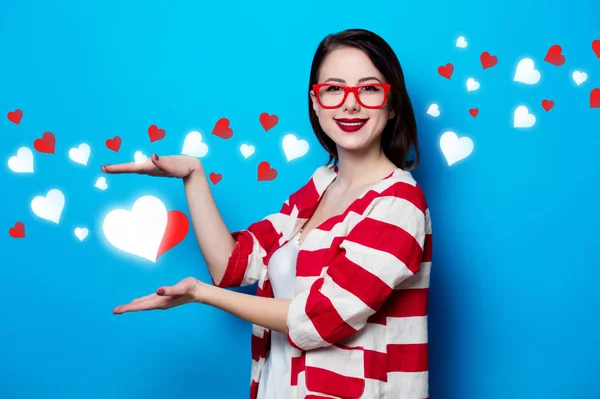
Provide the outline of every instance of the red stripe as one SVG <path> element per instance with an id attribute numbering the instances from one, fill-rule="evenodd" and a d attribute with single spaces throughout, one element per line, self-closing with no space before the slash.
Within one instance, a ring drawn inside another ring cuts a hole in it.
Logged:
<path id="1" fill-rule="evenodd" d="M 356 330 L 344 321 L 340 316 L 329 298 L 324 295 L 319 291 L 324 282 L 322 277 L 313 283 L 306 304 L 305 312 L 319 334 L 325 342 L 333 343 L 356 332 Z"/>
<path id="2" fill-rule="evenodd" d="M 387 349 L 388 357 L 387 361 L 388 367 L 388 372 L 422 372 L 428 370 L 428 346 L 427 342 L 422 344 L 388 344 Z"/>
<path id="3" fill-rule="evenodd" d="M 256 399 L 258 395 L 258 382 L 255 381 L 251 381 L 250 394 L 250 399 Z"/>
<path id="4" fill-rule="evenodd" d="M 248 231 L 243 230 L 231 233 L 232 237 L 236 240 L 236 246 L 228 259 L 226 270 L 220 283 L 219 284 L 220 287 L 239 287 L 243 279 L 248 263 L 248 256 L 252 253 L 253 243 L 252 237 Z"/>
<path id="5" fill-rule="evenodd" d="M 298 384 L 298 376 L 300 372 L 304 371 L 305 367 L 305 352 L 304 352 L 298 357 L 292 357 L 291 362 L 291 372 L 290 370 L 291 378 L 291 385 L 293 386 L 297 386 Z"/>
<path id="6" fill-rule="evenodd" d="M 258 362 L 260 358 L 265 357 L 267 350 L 270 345 L 270 334 L 269 330 L 265 330 L 265 334 L 262 338 L 255 335 L 251 333 L 251 349 L 252 359 Z"/>
<path id="7" fill-rule="evenodd" d="M 346 376 L 327 370 L 315 367 L 307 366 L 305 376 L 306 386 L 309 391 L 318 392 L 344 398 L 360 398 L 364 392 L 365 387 L 365 383 L 364 379 L 360 378 Z"/>
<path id="8" fill-rule="evenodd" d="M 432 260 L 432 234 L 430 233 L 431 234 L 426 234 L 424 244 L 424 248 L 423 252 L 424 252 L 422 261 L 425 262 L 431 262 Z"/>
<path id="9" fill-rule="evenodd" d="M 371 350 L 364 350 L 364 368 L 365 378 L 373 379 L 381 381 L 387 382 L 387 354 Z"/>

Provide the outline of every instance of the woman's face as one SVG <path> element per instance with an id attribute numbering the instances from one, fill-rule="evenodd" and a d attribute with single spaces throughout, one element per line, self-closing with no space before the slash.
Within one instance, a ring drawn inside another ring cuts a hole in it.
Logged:
<path id="1" fill-rule="evenodd" d="M 380 142 L 380 136 L 388 120 L 394 116 L 389 109 L 389 94 L 385 104 L 380 108 L 367 108 L 361 105 L 353 93 L 348 93 L 346 99 L 339 107 L 331 109 L 322 107 L 317 100 L 315 92 L 311 90 L 312 105 L 323 131 L 336 143 L 339 151 L 363 151 L 375 145 L 379 148 Z M 354 86 L 372 83 L 387 83 L 382 75 L 363 51 L 355 48 L 344 47 L 333 51 L 323 61 L 317 83 L 331 83 L 341 86 Z M 360 90 L 360 98 L 365 104 L 370 106 L 381 103 L 383 96 L 383 89 L 375 86 L 370 86 Z M 343 91 L 338 87 L 327 87 L 319 90 L 320 100 L 327 105 L 338 103 L 344 96 Z"/>

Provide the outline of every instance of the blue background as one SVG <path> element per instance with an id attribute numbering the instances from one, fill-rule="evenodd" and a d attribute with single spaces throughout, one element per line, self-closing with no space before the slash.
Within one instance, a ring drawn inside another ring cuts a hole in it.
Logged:
<path id="1" fill-rule="evenodd" d="M 130 207 L 141 194 L 157 195 L 170 208 L 188 213 L 181 181 L 140 176 L 109 176 L 106 192 L 93 188 L 101 164 L 131 161 L 136 150 L 164 155 L 180 153 L 185 133 L 198 129 L 211 150 L 203 160 L 207 170 L 223 173 L 223 180 L 212 191 L 229 229 L 240 229 L 272 212 L 327 159 L 311 130 L 307 115 L 306 86 L 314 49 L 326 34 L 351 27 L 370 28 L 388 40 L 400 58 L 418 120 L 423 163 L 413 174 L 423 188 L 430 204 L 434 235 L 434 263 L 430 295 L 430 394 L 433 399 L 600 398 L 600 354 L 598 233 L 600 189 L 596 153 L 600 143 L 600 109 L 589 108 L 589 92 L 600 85 L 600 62 L 591 51 L 591 40 L 600 38 L 597 21 L 600 5 L 592 0 L 577 2 L 511 0 L 485 5 L 480 2 L 345 2 L 332 6 L 309 1 L 293 4 L 258 2 L 153 2 L 8 1 L 0 2 L 0 126 L 1 150 L 0 278 L 3 304 L 0 314 L 0 398 L 104 398 L 247 397 L 250 379 L 250 325 L 220 310 L 195 304 L 173 309 L 112 316 L 113 307 L 189 276 L 211 281 L 192 232 L 155 265 L 111 247 L 102 234 L 102 221 L 108 210 Z M 35 153 L 35 174 L 13 174 L 6 162 L 22 146 L 29 146 L 47 130 L 57 136 L 56 155 Z M 41 220 L 30 211 L 31 199 L 59 187 L 67 197 L 60 225 Z M 439 147 L 439 136 L 448 129 L 470 137 L 476 146 L 471 156 L 449 167 Z M 530 87 L 511 82 L 516 64 L 523 57 L 532 57 L 543 76 L 539 84 Z M 289 131 L 310 142 L 308 155 L 287 163 L 280 142 Z M 511 112 L 521 103 L 538 117 L 533 129 L 513 129 Z M 83 141 L 92 146 L 88 167 L 72 163 L 66 152 Z M 561 68 L 542 62 L 548 48 L 559 43 L 568 61 Z M 265 159 L 280 172 L 275 181 L 257 183 L 256 166 Z M 228 117 L 235 135 L 227 141 L 210 134 L 218 118 Z M 257 120 L 262 111 L 279 115 L 280 123 L 266 133 Z M 13 240 L 6 232 L 18 219 L 26 223 L 27 239 Z M 146 130 L 152 123 L 166 129 L 166 139 L 150 144 Z M 496 67 L 483 71 L 478 58 L 484 50 L 500 57 Z M 124 139 L 119 154 L 106 150 L 103 142 L 117 134 Z M 437 66 L 452 62 L 456 69 L 451 81 L 437 75 Z M 245 160 L 238 150 L 243 141 L 256 145 L 256 154 Z M 89 226 L 91 235 L 81 243 L 73 235 L 74 226 Z M 570 76 L 576 68 L 588 73 L 588 81 L 577 87 Z M 20 126 L 8 121 L 5 114 L 18 108 L 25 112 Z M 477 92 L 466 92 L 466 77 L 475 77 L 482 85 Z M 425 113 L 432 102 L 439 103 L 442 114 L 434 119 Z M 546 97 L 557 105 L 547 114 L 539 104 Z M 470 43 L 465 50 L 454 46 L 460 34 Z M 479 106 L 480 116 L 472 119 L 467 109 Z"/>

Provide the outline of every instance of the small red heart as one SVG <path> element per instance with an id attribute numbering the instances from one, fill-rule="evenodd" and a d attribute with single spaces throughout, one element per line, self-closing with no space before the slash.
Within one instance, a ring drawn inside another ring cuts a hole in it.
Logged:
<path id="1" fill-rule="evenodd" d="M 564 64 L 566 60 L 566 58 L 562 54 L 562 50 L 561 46 L 557 45 L 552 45 L 549 49 L 544 59 L 544 61 L 545 61 L 556 66 L 560 66 Z"/>
<path id="2" fill-rule="evenodd" d="M 210 179 L 214 185 L 215 185 L 221 181 L 222 179 L 222 175 L 217 173 L 211 172 L 209 176 Z"/>
<path id="3" fill-rule="evenodd" d="M 451 79 L 451 77 L 454 71 L 454 67 L 453 64 L 449 63 L 448 63 L 444 66 L 439 66 L 438 69 L 438 73 L 442 76 L 448 79 Z"/>
<path id="4" fill-rule="evenodd" d="M 600 108 L 600 88 L 595 88 L 591 91 L 590 96 L 590 108 Z"/>
<path id="5" fill-rule="evenodd" d="M 122 141 L 120 137 L 119 136 L 115 136 L 111 139 L 107 139 L 105 142 L 106 147 L 111 150 L 115 152 L 118 152 L 122 143 Z"/>
<path id="6" fill-rule="evenodd" d="M 148 133 L 150 140 L 150 142 L 154 142 L 162 139 L 165 137 L 166 133 L 164 129 L 160 129 L 155 125 L 151 125 L 148 129 Z"/>
<path id="7" fill-rule="evenodd" d="M 277 172 L 275 169 L 271 168 L 269 163 L 266 161 L 262 161 L 258 166 L 258 181 L 262 181 L 273 180 L 277 177 Z"/>
<path id="8" fill-rule="evenodd" d="M 22 118 L 23 114 L 22 110 L 18 109 L 17 110 L 9 112 L 7 113 L 8 120 L 18 125 L 19 125 L 20 122 Z"/>
<path id="9" fill-rule="evenodd" d="M 23 223 L 21 222 L 16 222 L 13 227 L 9 229 L 9 235 L 14 238 L 25 238 L 25 227 Z"/>
<path id="10" fill-rule="evenodd" d="M 266 132 L 275 126 L 278 122 L 278 116 L 276 115 L 269 115 L 269 114 L 265 112 L 260 115 L 259 119 L 261 124 Z"/>
<path id="11" fill-rule="evenodd" d="M 552 100 L 548 100 L 544 99 L 541 104 L 545 111 L 547 112 L 553 108 L 555 104 L 556 103 Z"/>
<path id="12" fill-rule="evenodd" d="M 157 259 L 166 252 L 170 250 L 184 239 L 188 232 L 189 228 L 189 222 L 187 216 L 181 211 L 175 210 L 168 212 L 168 220 L 166 229 L 157 253 Z"/>
<path id="13" fill-rule="evenodd" d="M 479 109 L 477 108 L 473 108 L 469 109 L 469 113 L 472 117 L 476 118 L 479 113 Z"/>
<path id="14" fill-rule="evenodd" d="M 493 56 L 489 54 L 491 53 L 487 52 L 483 52 L 480 56 L 480 61 L 482 65 L 483 69 L 491 68 L 492 67 L 496 65 L 497 65 L 498 60 L 497 56 Z"/>
<path id="15" fill-rule="evenodd" d="M 34 142 L 34 147 L 38 152 L 54 154 L 55 152 L 55 137 L 52 132 L 45 132 L 40 139 L 36 139 Z"/>
<path id="16" fill-rule="evenodd" d="M 597 58 L 600 58 L 600 39 L 597 39 L 592 42 L 592 48 Z"/>
<path id="17" fill-rule="evenodd" d="M 222 118 L 217 121 L 217 122 L 212 132 L 212 134 L 213 134 L 224 139 L 228 139 L 232 137 L 233 133 L 232 129 L 229 127 L 230 123 L 228 119 L 226 118 Z"/>

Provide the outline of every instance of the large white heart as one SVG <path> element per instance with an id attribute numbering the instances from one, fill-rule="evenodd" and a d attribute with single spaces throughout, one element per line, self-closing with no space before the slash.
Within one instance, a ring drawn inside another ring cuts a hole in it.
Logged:
<path id="1" fill-rule="evenodd" d="M 34 164 L 33 153 L 28 147 L 22 147 L 18 150 L 16 155 L 9 158 L 8 163 L 9 168 L 14 172 L 21 173 L 34 173 Z"/>
<path id="2" fill-rule="evenodd" d="M 513 79 L 514 81 L 532 85 L 538 83 L 541 77 L 541 75 L 539 71 L 535 69 L 533 60 L 529 58 L 524 58 L 518 63 L 515 74 Z"/>
<path id="3" fill-rule="evenodd" d="M 526 106 L 518 106 L 514 113 L 514 128 L 528 128 L 534 125 L 536 121 L 536 117 L 532 114 L 530 114 Z"/>
<path id="4" fill-rule="evenodd" d="M 472 152 L 474 147 L 473 142 L 469 137 L 462 137 L 459 139 L 456 133 L 449 131 L 443 134 L 440 139 L 440 146 L 449 166 L 469 156 Z"/>
<path id="5" fill-rule="evenodd" d="M 181 154 L 186 155 L 198 158 L 204 157 L 208 152 L 208 145 L 202 142 L 202 136 L 200 132 L 196 131 L 192 131 L 186 135 Z"/>
<path id="6" fill-rule="evenodd" d="M 288 162 L 292 160 L 300 157 L 304 155 L 308 152 L 309 146 L 307 140 L 298 140 L 295 135 L 290 133 L 290 134 L 285 135 L 282 141 L 282 145 Z"/>
<path id="7" fill-rule="evenodd" d="M 58 224 L 65 204 L 65 198 L 63 193 L 57 189 L 52 189 L 47 192 L 46 196 L 38 196 L 33 199 L 31 203 L 31 208 L 35 215 L 43 219 L 51 221 Z"/>
<path id="8" fill-rule="evenodd" d="M 86 143 L 82 143 L 76 148 L 71 148 L 69 151 L 69 157 L 75 162 L 83 165 L 87 165 L 91 150 L 90 146 Z"/>
<path id="9" fill-rule="evenodd" d="M 168 215 L 166 207 L 161 200 L 153 196 L 142 196 L 134 202 L 131 211 L 123 209 L 116 209 L 109 212 L 106 216 L 103 223 L 103 231 L 106 238 L 114 247 L 126 252 L 146 259 L 152 262 L 156 262 L 157 253 L 166 229 L 168 221 Z"/>

